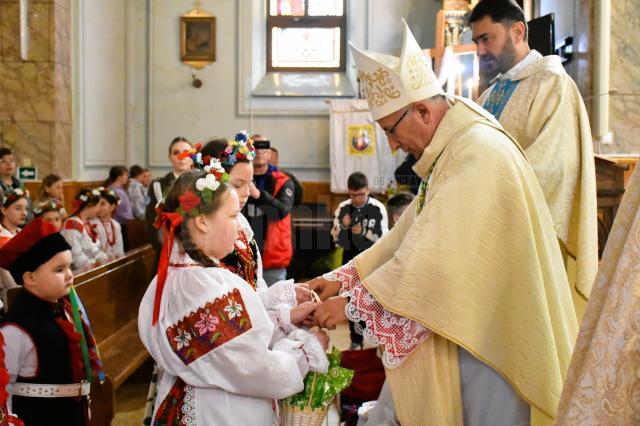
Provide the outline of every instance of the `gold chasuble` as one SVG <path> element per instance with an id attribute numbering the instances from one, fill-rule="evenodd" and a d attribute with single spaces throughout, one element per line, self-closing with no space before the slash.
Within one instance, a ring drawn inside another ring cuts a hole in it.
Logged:
<path id="1" fill-rule="evenodd" d="M 593 290 L 580 328 L 580 332 L 563 392 L 557 419 L 557 425 L 640 425 L 640 224 L 640 167 L 636 169 L 622 200 L 607 242 Z"/>
<path id="2" fill-rule="evenodd" d="M 596 275 L 598 266 L 597 241 L 597 206 L 595 168 L 590 127 L 586 110 L 580 94 L 574 82 L 561 65 L 560 58 L 556 56 L 543 56 L 532 50 L 524 60 L 498 79 L 496 83 L 484 92 L 477 102 L 494 114 L 504 128 L 524 149 L 542 188 L 560 241 L 577 314 L 581 318 Z"/>
<path id="3" fill-rule="evenodd" d="M 417 213 L 418 199 L 405 211 L 397 225 L 371 248 L 354 259 L 364 286 L 386 310 L 415 321 L 434 332 L 401 365 L 386 371 L 398 418 L 403 425 L 463 425 L 457 344 L 503 376 L 530 406 L 532 426 L 551 424 L 555 415 L 578 328 L 570 291 L 552 219 L 535 174 L 517 143 L 510 138 L 490 114 L 467 100 L 458 98 L 439 124 L 433 139 L 413 169 L 429 182 L 424 207 Z"/>

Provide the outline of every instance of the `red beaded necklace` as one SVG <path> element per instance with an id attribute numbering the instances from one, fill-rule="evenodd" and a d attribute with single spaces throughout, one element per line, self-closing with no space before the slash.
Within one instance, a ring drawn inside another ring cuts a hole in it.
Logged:
<path id="1" fill-rule="evenodd" d="M 252 287 L 255 291 L 256 287 L 256 275 L 255 273 L 256 263 L 253 257 L 252 251 L 245 233 L 241 230 L 238 235 L 238 238 L 235 243 L 235 251 L 240 261 L 244 278 Z M 225 269 L 229 269 L 229 266 L 224 264 L 223 262 L 220 262 L 220 266 Z"/>
<path id="2" fill-rule="evenodd" d="M 97 234 L 95 229 L 95 225 L 87 221 L 84 221 L 82 218 L 78 217 L 83 224 L 84 227 L 93 242 L 96 242 L 97 238 Z"/>
<path id="3" fill-rule="evenodd" d="M 245 278 L 250 285 L 255 289 L 256 285 L 255 273 L 256 263 L 253 257 L 252 251 L 245 233 L 241 231 L 239 233 L 239 237 L 235 244 L 235 249 L 240 259 L 245 273 Z"/>
<path id="4" fill-rule="evenodd" d="M 101 220 L 101 223 L 105 231 L 106 236 L 108 245 L 110 246 L 114 246 L 116 241 L 115 227 L 112 221 L 110 220 L 107 222 Z M 110 230 L 106 228 L 108 223 Z"/>

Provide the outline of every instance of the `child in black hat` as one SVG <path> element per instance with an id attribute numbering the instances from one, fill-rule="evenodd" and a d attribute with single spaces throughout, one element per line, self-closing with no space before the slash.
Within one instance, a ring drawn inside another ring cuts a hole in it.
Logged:
<path id="1" fill-rule="evenodd" d="M 58 424 L 71 425 L 88 425 L 89 383 L 97 376 L 101 381 L 104 375 L 93 337 L 83 308 L 72 286 L 73 276 L 71 272 L 71 247 L 53 225 L 39 218 L 30 223 L 15 237 L 0 249 L 0 267 L 8 269 L 15 281 L 23 287 L 10 307 L 5 321 L 0 327 L 0 334 L 4 342 L 4 354 L 0 358 L 4 361 L 0 367 L 0 407 L 7 403 L 7 409 L 29 426 Z M 9 394 L 5 393 L 7 382 L 12 384 Z M 3 411 L 0 417 L 9 414 Z"/>

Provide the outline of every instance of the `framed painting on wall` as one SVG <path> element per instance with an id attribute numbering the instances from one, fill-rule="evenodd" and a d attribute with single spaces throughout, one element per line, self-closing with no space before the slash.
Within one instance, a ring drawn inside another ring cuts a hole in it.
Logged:
<path id="1" fill-rule="evenodd" d="M 181 62 L 192 63 L 202 62 L 207 63 L 214 62 L 216 57 L 216 18 L 213 16 L 183 16 L 180 18 L 181 48 Z"/>

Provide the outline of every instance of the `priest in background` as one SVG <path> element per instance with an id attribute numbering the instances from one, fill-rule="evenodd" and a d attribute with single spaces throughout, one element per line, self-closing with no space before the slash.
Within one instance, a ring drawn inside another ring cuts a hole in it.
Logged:
<path id="1" fill-rule="evenodd" d="M 491 85 L 481 96 L 478 103 L 495 116 L 508 133 L 515 138 L 525 151 L 541 186 L 555 225 L 562 252 L 577 315 L 581 319 L 597 270 L 598 261 L 597 232 L 597 206 L 595 168 L 589 120 L 582 98 L 574 82 L 564 69 L 558 56 L 543 56 L 528 46 L 528 30 L 522 9 L 512 0 L 481 0 L 474 8 L 469 18 L 481 68 L 494 77 Z"/>
<path id="2" fill-rule="evenodd" d="M 367 250 L 342 267 L 308 284 L 321 292 L 325 301 L 313 314 L 318 324 L 330 328 L 347 319 L 366 322 L 365 336 L 383 348 L 383 361 L 398 421 L 403 425 L 547 425 L 553 422 L 578 328 L 570 291 L 553 223 L 538 181 L 521 148 L 489 113 L 464 98 L 446 98 L 423 54 L 405 23 L 401 58 L 351 48 L 372 115 L 388 136 L 390 147 L 412 153 L 417 159 L 414 169 L 422 180 L 417 198 L 407 208 L 393 229 Z"/>

